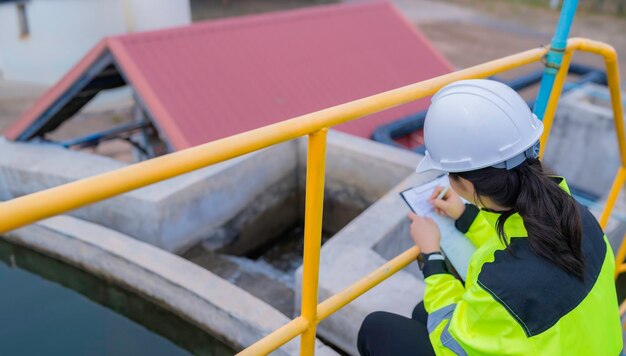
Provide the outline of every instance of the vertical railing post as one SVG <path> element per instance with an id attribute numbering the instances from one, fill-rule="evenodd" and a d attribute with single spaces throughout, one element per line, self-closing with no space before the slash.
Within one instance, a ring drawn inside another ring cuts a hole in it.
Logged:
<path id="1" fill-rule="evenodd" d="M 303 270 L 301 316 L 308 321 L 308 329 L 301 335 L 300 354 L 308 356 L 314 354 L 316 336 L 318 293 L 319 270 L 323 209 L 325 167 L 326 145 L 327 129 L 323 129 L 309 135 L 307 161 L 305 211 L 304 242 Z"/>
<path id="2" fill-rule="evenodd" d="M 607 82 L 609 89 L 611 102 L 614 118 L 614 124 L 616 132 L 622 167 L 626 169 L 626 136 L 624 124 L 624 110 L 621 92 L 617 55 L 614 51 L 613 53 L 603 53 L 606 67 Z"/>
<path id="3" fill-rule="evenodd" d="M 617 56 L 614 52 L 610 54 L 605 52 L 603 55 L 605 61 L 607 77 L 607 82 L 609 89 L 614 118 L 614 122 L 620 155 L 620 159 L 621 165 L 610 192 L 603 212 L 600 221 L 601 226 L 604 228 L 607 224 L 612 210 L 626 179 L 626 137 L 624 125 L 624 121 L 623 104 L 621 94 Z M 619 273 L 619 267 L 623 264 L 626 257 L 626 240 L 623 239 L 615 257 L 617 266 L 616 271 L 616 278 Z"/>
<path id="4" fill-rule="evenodd" d="M 599 223 L 602 229 L 605 229 L 607 225 L 613 208 L 619 195 L 619 193 L 624 185 L 625 175 L 626 172 L 623 167 L 620 167 L 616 175 L 606 200 L 604 208 L 600 218 Z"/>
<path id="5" fill-rule="evenodd" d="M 544 131 L 540 139 L 540 151 L 539 156 L 542 157 L 547 147 L 547 141 L 549 137 L 554 119 L 559 100 L 561 96 L 562 90 L 569 71 L 570 62 L 573 55 L 573 50 L 567 50 L 560 63 L 560 68 L 556 76 L 556 78 L 551 88 L 552 89 L 542 119 L 544 126 Z"/>

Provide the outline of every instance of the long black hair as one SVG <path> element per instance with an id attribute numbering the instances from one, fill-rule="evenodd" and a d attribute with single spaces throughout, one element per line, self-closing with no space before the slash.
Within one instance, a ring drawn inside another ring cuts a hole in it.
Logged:
<path id="1" fill-rule="evenodd" d="M 480 202 L 480 196 L 487 197 L 497 204 L 511 209 L 501 213 L 495 225 L 500 238 L 504 244 L 509 245 L 504 229 L 504 223 L 513 213 L 518 213 L 522 218 L 528 234 L 528 241 L 534 253 L 547 259 L 565 271 L 583 279 L 584 263 L 581 244 L 582 240 L 582 231 L 580 214 L 578 206 L 572 197 L 559 187 L 557 182 L 546 174 L 539 160 L 535 159 L 527 159 L 524 163 L 510 170 L 489 167 L 473 171 L 450 174 L 451 178 L 461 177 L 471 182 L 475 188 L 476 200 Z"/>

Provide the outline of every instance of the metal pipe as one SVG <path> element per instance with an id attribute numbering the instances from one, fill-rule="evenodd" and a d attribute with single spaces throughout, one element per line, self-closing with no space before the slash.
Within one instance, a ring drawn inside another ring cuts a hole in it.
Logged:
<path id="1" fill-rule="evenodd" d="M 602 229 L 606 228 L 611 212 L 614 206 L 618 196 L 624 184 L 626 177 L 626 170 L 621 166 L 618 170 L 606 201 L 604 209 L 600 218 L 599 223 Z M 620 251 L 622 250 L 620 246 Z"/>
<path id="2" fill-rule="evenodd" d="M 611 46 L 601 42 L 579 38 L 575 38 L 568 41 L 568 46 L 575 50 L 579 50 L 600 55 L 605 59 L 607 80 L 610 93 L 616 133 L 621 160 L 621 166 L 618 171 L 606 202 L 605 208 L 600 219 L 600 224 L 602 228 L 606 227 L 612 209 L 626 179 L 626 139 L 624 129 L 624 117 L 619 79 L 618 60 L 616 50 Z"/>
<path id="3" fill-rule="evenodd" d="M 316 335 L 318 295 L 319 266 L 321 241 L 325 171 L 325 165 L 327 129 L 324 129 L 309 135 L 306 181 L 305 216 L 304 239 L 303 274 L 301 300 L 301 316 L 307 320 L 308 326 L 300 340 L 300 354 L 304 356 L 314 355 Z"/>
<path id="4" fill-rule="evenodd" d="M 564 83 L 568 73 L 568 68 L 572 57 L 573 51 L 572 49 L 568 49 L 563 57 L 560 69 L 553 83 L 552 90 L 543 119 L 544 130 L 540 139 L 540 150 L 539 157 L 542 158 L 547 146 L 547 141 L 550 134 L 556 111 Z M 537 101 L 534 106 L 537 107 Z"/>
<path id="5" fill-rule="evenodd" d="M 149 127 L 151 125 L 145 121 L 140 123 L 133 123 L 121 125 L 110 129 L 77 138 L 72 139 L 59 142 L 57 143 L 66 148 L 69 148 L 73 146 L 78 146 L 82 148 L 96 145 L 103 141 L 114 139 L 122 134 L 129 133 Z"/>
<path id="6" fill-rule="evenodd" d="M 411 263 L 415 261 L 420 250 L 415 246 L 413 246 L 375 270 L 341 291 L 325 300 L 317 306 L 317 323 L 329 316 L 354 300 Z M 286 329 L 289 327 L 294 327 L 292 321 L 286 324 L 261 340 L 238 354 L 238 356 L 267 354 L 279 347 L 297 335 L 293 332 L 287 334 Z M 296 319 L 305 320 L 302 315 Z"/>
<path id="7" fill-rule="evenodd" d="M 613 208 L 626 179 L 626 170 L 624 167 L 620 167 L 616 176 L 608 197 L 599 222 L 601 227 L 604 229 L 607 224 Z M 626 237 L 625 235 L 615 256 L 615 261 L 617 268 L 615 274 L 616 279 L 622 271 L 618 268 L 624 266 L 624 261 L 626 258 Z"/>
<path id="8" fill-rule="evenodd" d="M 539 119 L 543 119 L 547 104 L 550 98 L 554 93 L 553 88 L 555 77 L 561 66 L 563 55 L 567 46 L 567 40 L 569 33 L 577 8 L 578 0 L 564 0 L 562 7 L 561 13 L 551 45 L 546 57 L 544 72 L 541 83 L 534 110 Z"/>
<path id="9" fill-rule="evenodd" d="M 425 117 L 428 110 L 424 110 L 417 113 L 377 127 L 371 136 L 372 140 L 396 147 L 403 148 L 407 148 L 396 142 L 395 139 L 408 135 L 423 128 Z M 591 82 L 606 85 L 607 81 L 605 72 L 594 67 L 581 64 L 571 63 L 567 73 L 580 75 L 581 77 L 573 83 L 565 83 L 562 90 L 562 94 L 579 86 L 585 83 Z M 506 84 L 516 91 L 522 90 L 541 81 L 544 71 L 540 70 L 509 80 L 501 79 L 495 76 L 489 78 Z M 423 154 L 425 149 L 422 145 L 412 149 L 415 152 Z M 528 101 L 529 108 L 533 109 L 535 104 L 535 99 Z"/>
<path id="10" fill-rule="evenodd" d="M 237 356 L 248 356 L 267 355 L 272 351 L 277 349 L 306 330 L 309 324 L 307 320 L 300 316 L 292 320 L 270 334 L 276 336 L 271 338 L 265 337 L 238 353 Z"/>
<path id="11" fill-rule="evenodd" d="M 611 100 L 612 109 L 613 109 L 614 122 L 621 158 L 622 167 L 626 168 L 626 143 L 624 127 L 624 115 L 622 103 L 619 73 L 617 62 L 617 55 L 614 51 L 613 53 L 607 52 L 607 56 L 605 56 L 605 62 L 607 69 L 607 78 Z"/>
<path id="12" fill-rule="evenodd" d="M 626 178 L 626 142 L 624 128 L 624 118 L 617 60 L 617 54 L 611 46 L 603 51 L 603 55 L 607 69 L 607 79 L 610 93 L 614 119 L 614 123 L 619 147 L 622 165 L 619 170 L 614 183 L 609 194 L 601 219 L 601 223 L 603 227 L 608 223 L 608 219 Z M 626 240 L 622 239 L 616 258 L 617 269 L 616 276 L 626 270 L 626 266 L 623 261 L 626 257 Z M 582 47 L 589 44 L 584 43 Z"/>
<path id="13" fill-rule="evenodd" d="M 320 321 L 324 319 L 383 281 L 415 260 L 419 253 L 419 249 L 415 246 L 405 251 L 374 271 L 362 278 L 358 281 L 347 287 L 340 292 L 330 297 L 318 305 L 318 318 Z"/>
<path id="14" fill-rule="evenodd" d="M 307 170 L 307 216 L 308 232 L 305 232 L 305 285 L 309 285 L 303 292 L 303 315 L 254 344 L 266 347 L 263 352 L 252 352 L 247 348 L 243 354 L 263 354 L 273 350 L 303 332 L 302 353 L 308 355 L 313 352 L 316 324 L 320 319 L 329 315 L 412 261 L 417 254 L 417 248 L 410 249 L 363 279 L 318 306 L 311 308 L 317 301 L 318 270 L 319 264 L 321 219 L 322 215 L 324 163 L 326 128 L 434 94 L 441 87 L 457 80 L 488 77 L 497 73 L 538 61 L 546 53 L 546 49 L 539 48 L 527 51 L 362 99 L 316 112 L 150 160 L 117 170 L 21 197 L 0 204 L 0 233 L 138 188 L 170 178 L 310 133 L 309 150 L 310 164 Z M 570 50 L 578 49 L 602 55 L 605 59 L 617 134 L 623 166 L 619 172 L 605 209 L 605 216 L 612 208 L 609 199 L 615 199 L 624 181 L 624 170 L 626 159 L 626 147 L 617 68 L 617 55 L 612 47 L 603 43 L 584 39 L 572 39 L 567 43 Z M 557 99 L 547 107 L 555 110 Z M 560 93 L 562 83 L 558 83 L 555 92 Z"/>
<path id="15" fill-rule="evenodd" d="M 617 53 L 613 47 L 603 42 L 580 38 L 573 38 L 568 41 L 568 47 L 572 50 L 578 50 L 593 53 L 602 56 L 604 59 L 606 68 L 607 84 L 609 89 L 611 100 L 611 104 L 614 118 L 614 122 L 620 154 L 622 167 L 626 169 L 626 137 L 624 129 L 624 116 L 621 93 Z"/>
<path id="16" fill-rule="evenodd" d="M 418 253 L 417 247 L 406 251 L 378 269 L 336 295 L 327 299 L 318 306 L 317 313 L 318 321 L 322 320 L 379 283 L 386 278 L 412 261 Z M 607 64 L 607 76 L 614 79 L 609 79 L 609 83 L 613 82 L 617 79 L 615 70 L 608 71 L 609 63 L 616 66 L 616 54 L 614 49 L 610 46 L 600 42 L 577 38 L 568 41 L 568 47 L 572 50 L 581 50 L 601 55 L 604 57 Z M 616 178 L 616 182 L 621 182 L 619 188 L 624 180 L 624 170 L 620 169 Z M 621 101 L 620 93 L 613 90 L 611 92 L 613 102 Z M 607 204 L 605 210 L 605 214 L 609 214 L 612 207 Z M 621 111 L 615 118 L 623 121 L 623 119 Z M 265 338 L 272 338 L 279 337 L 279 335 L 270 334 Z M 623 143 L 624 137 L 618 134 L 618 140 Z M 555 111 L 557 100 L 552 103 Z"/>
<path id="17" fill-rule="evenodd" d="M 620 304 L 619 308 L 619 312 L 620 316 L 623 316 L 626 312 L 626 299 Z"/>
<path id="18" fill-rule="evenodd" d="M 0 234 L 55 215 L 59 214 L 155 183 L 276 144 L 317 131 L 416 100 L 433 94 L 441 87 L 457 80 L 488 77 L 497 73 L 536 62 L 546 53 L 546 48 L 536 48 L 458 71 L 389 91 L 263 127 L 145 161 L 116 170 L 34 193 L 0 203 Z"/>
<path id="19" fill-rule="evenodd" d="M 616 271 L 616 276 L 624 272 L 626 272 L 626 264 L 621 264 L 617 266 Z"/>

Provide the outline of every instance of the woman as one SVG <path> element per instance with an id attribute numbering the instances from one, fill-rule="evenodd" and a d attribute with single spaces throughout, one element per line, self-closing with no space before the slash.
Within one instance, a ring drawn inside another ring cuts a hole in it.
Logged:
<path id="1" fill-rule="evenodd" d="M 519 95 L 506 85 L 491 80 L 468 80 L 453 83 L 443 88 L 434 96 L 426 118 L 424 131 L 427 153 L 416 171 L 440 170 L 449 172 L 451 190 L 441 199 L 435 199 L 442 188 L 435 189 L 431 200 L 436 212 L 455 220 L 455 225 L 478 248 L 472 257 L 465 283 L 455 278 L 448 270 L 439 246 L 440 234 L 437 225 L 430 219 L 411 214 L 410 235 L 420 250 L 421 267 L 426 285 L 423 304 L 417 306 L 412 319 L 384 312 L 371 313 L 364 321 L 359 334 L 359 351 L 364 355 L 499 355 L 620 355 L 622 350 L 622 338 L 614 279 L 614 257 L 607 240 L 594 217 L 571 197 L 565 179 L 546 176 L 537 156 L 539 139 L 544 127 Z M 472 203 L 463 204 L 461 197 Z"/>

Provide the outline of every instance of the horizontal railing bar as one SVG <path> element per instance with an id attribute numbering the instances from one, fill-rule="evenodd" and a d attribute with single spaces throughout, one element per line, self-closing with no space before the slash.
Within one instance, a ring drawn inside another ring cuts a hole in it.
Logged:
<path id="1" fill-rule="evenodd" d="M 4 232 L 139 188 L 174 177 L 273 145 L 400 105 L 434 94 L 440 88 L 454 81 L 473 78 L 484 78 L 511 69 L 539 61 L 547 52 L 548 48 L 536 48 L 441 76 L 312 113 L 173 153 L 109 172 L 41 191 L 0 203 L 0 233 Z M 339 293 L 329 298 L 317 306 L 318 321 L 324 319 L 410 263 L 418 254 L 418 247 L 413 247 Z M 297 317 L 239 354 L 252 355 L 269 353 L 303 332 L 309 327 L 307 319 Z M 617 78 L 616 52 L 611 46 L 597 41 L 575 38 L 568 41 L 568 50 L 580 50 L 602 55 L 612 75 Z M 622 162 L 626 162 L 626 145 L 623 132 L 618 132 L 618 137 Z M 619 87 L 611 81 L 612 93 Z M 620 265 L 618 272 L 626 268 Z M 622 128 L 621 123 L 615 124 Z"/>
<path id="2" fill-rule="evenodd" d="M 273 337 L 265 337 L 237 354 L 237 356 L 248 356 L 267 355 L 272 351 L 277 349 L 292 339 L 305 331 L 308 327 L 308 321 L 304 318 L 300 316 L 292 320 L 278 329 L 272 332 Z"/>
<path id="3" fill-rule="evenodd" d="M 412 262 L 419 253 L 418 247 L 412 247 L 361 279 L 318 305 L 317 310 L 317 322 L 321 321 L 369 290 Z M 568 41 L 567 49 L 571 51 L 578 50 L 594 53 L 603 56 L 608 66 L 616 62 L 617 56 L 615 50 L 609 45 L 601 42 L 579 38 L 573 38 Z M 486 73 L 478 73 L 473 76 L 457 78 L 451 81 L 473 78 L 483 78 L 510 69 L 540 60 L 547 51 L 544 49 L 538 58 L 519 64 L 505 63 L 506 69 L 495 69 Z M 511 56 L 456 72 L 451 74 L 460 73 L 467 71 L 471 71 L 488 64 L 493 65 L 497 62 L 507 59 L 511 60 L 515 58 L 520 59 L 520 55 L 535 55 L 534 49 Z M 274 340 L 285 336 L 274 332 L 250 347 L 254 347 L 266 339 Z M 431 85 L 433 80 L 439 80 L 450 75 L 445 75 L 412 85 L 426 84 Z M 427 96 L 432 94 L 448 82 L 436 87 L 433 92 L 423 95 Z M 273 349 L 260 349 L 262 354 L 269 353 Z M 620 151 L 623 152 L 622 147 L 626 147 L 624 142 L 620 142 Z M 626 265 L 618 267 L 618 271 L 626 269 Z M 618 140 L 623 141 L 623 135 L 618 134 Z M 289 340 L 279 340 L 284 343 Z"/>
<path id="4" fill-rule="evenodd" d="M 0 203 L 0 234 L 52 216 L 56 215 L 158 182 L 304 135 L 419 99 L 433 94 L 444 85 L 461 79 L 487 77 L 503 71 L 537 61 L 546 53 L 547 49 L 537 48 L 492 61 L 393 90 L 291 119 L 149 160 L 116 170 L 34 193 Z"/>
<path id="5" fill-rule="evenodd" d="M 317 306 L 317 322 L 319 322 L 360 296 L 415 260 L 419 252 L 418 247 L 414 246 L 391 260 L 340 292 L 330 297 Z M 267 354 L 277 348 L 271 348 L 271 345 L 282 345 L 299 334 L 290 333 L 288 334 L 283 331 L 287 326 L 292 324 L 292 321 L 279 329 L 260 340 L 246 349 L 245 355 L 259 355 Z M 249 354 L 248 350 L 253 350 Z M 245 354 L 241 353 L 239 355 Z"/>
<path id="6" fill-rule="evenodd" d="M 366 276 L 351 285 L 340 292 L 328 298 L 318 305 L 318 321 L 321 321 L 338 310 L 391 276 L 408 265 L 416 259 L 419 253 L 419 249 L 415 246 L 405 251 Z"/>

